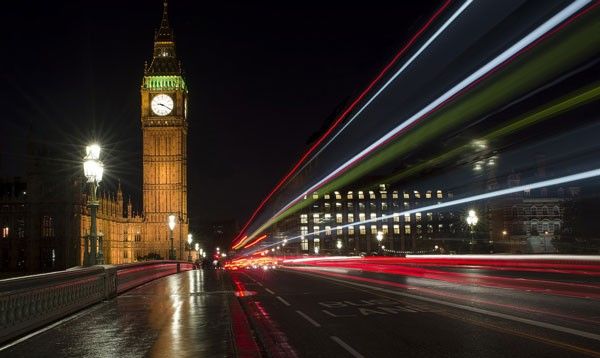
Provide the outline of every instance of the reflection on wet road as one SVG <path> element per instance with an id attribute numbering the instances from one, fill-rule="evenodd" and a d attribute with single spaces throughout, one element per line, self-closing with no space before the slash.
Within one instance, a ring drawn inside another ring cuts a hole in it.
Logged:
<path id="1" fill-rule="evenodd" d="M 287 267 L 274 270 L 256 270 L 238 269 L 230 274 L 245 290 L 256 291 L 256 295 L 239 298 L 247 308 L 260 307 L 260 319 L 268 318 L 269 325 L 259 336 L 277 336 L 282 331 L 291 347 L 299 357 L 494 357 L 600 357 L 600 337 L 598 329 L 599 308 L 597 300 L 513 289 L 443 282 L 427 278 L 369 272 L 336 268 Z"/>
<path id="2" fill-rule="evenodd" d="M 88 313 L 83 314 L 0 352 L 0 356 L 15 357 L 39 357 L 43 356 L 64 357 L 136 357 L 145 356 L 158 357 L 217 356 L 226 357 L 235 355 L 230 325 L 229 302 L 234 299 L 229 278 L 225 272 L 219 270 L 211 271 L 195 270 L 160 279 L 130 291 L 112 300 L 90 308 Z"/>

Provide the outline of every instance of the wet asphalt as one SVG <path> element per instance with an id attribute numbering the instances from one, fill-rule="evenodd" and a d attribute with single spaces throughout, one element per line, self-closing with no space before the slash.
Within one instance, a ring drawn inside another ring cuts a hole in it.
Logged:
<path id="1" fill-rule="evenodd" d="M 231 357 L 235 355 L 235 350 L 229 314 L 229 301 L 235 298 L 229 278 L 224 270 L 195 270 L 162 278 L 127 292 L 113 299 L 91 307 L 60 322 L 53 328 L 35 335 L 11 347 L 0 352 L 0 357 L 160 357 Z"/>
<path id="2" fill-rule="evenodd" d="M 53 326 L 0 351 L 0 357 L 236 357 L 236 347 L 231 318 L 232 302 L 241 302 L 264 356 L 273 357 L 600 357 L 600 305 L 597 300 L 513 289 L 480 286 L 476 284 L 458 284 L 422 278 L 347 270 L 303 271 L 292 267 L 273 270 L 242 270 L 229 272 L 221 270 L 196 270 L 162 278 L 125 293 L 114 299 L 98 304 L 58 322 Z"/>
<path id="3" fill-rule="evenodd" d="M 246 307 L 256 307 L 257 315 L 251 319 L 267 321 L 271 325 L 262 335 L 274 337 L 289 346 L 298 357 L 574 357 L 600 357 L 600 305 L 597 300 L 562 296 L 522 290 L 458 284 L 420 278 L 333 269 L 326 271 L 297 271 L 290 268 L 273 270 L 241 270 L 232 272 L 233 280 L 240 282 L 248 292 L 256 293 L 240 298 Z M 379 284 L 377 279 L 399 285 Z M 589 332 L 593 338 L 581 337 Z"/>

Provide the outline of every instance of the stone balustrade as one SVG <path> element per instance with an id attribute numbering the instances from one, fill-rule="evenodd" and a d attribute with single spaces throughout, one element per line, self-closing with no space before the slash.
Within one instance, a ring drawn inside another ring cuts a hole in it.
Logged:
<path id="1" fill-rule="evenodd" d="M 106 265 L 83 268 L 76 268 L 69 270 L 0 280 L 0 342 L 5 342 L 94 304 L 114 297 L 118 294 L 158 278 L 179 272 L 193 269 L 193 265 L 187 262 L 175 261 L 150 261 L 116 266 Z"/>

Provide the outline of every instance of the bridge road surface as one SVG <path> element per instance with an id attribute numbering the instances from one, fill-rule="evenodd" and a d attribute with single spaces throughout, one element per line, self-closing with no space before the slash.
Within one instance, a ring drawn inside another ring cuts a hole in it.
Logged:
<path id="1" fill-rule="evenodd" d="M 230 357 L 235 356 L 228 301 L 236 299 L 227 273 L 222 270 L 195 270 L 161 278 L 129 291 L 112 300 L 101 303 L 65 319 L 52 328 L 42 332 L 0 351 L 0 357 L 145 357 Z"/>
<path id="2" fill-rule="evenodd" d="M 280 346 L 289 346 L 298 357 L 563 357 L 600 357 L 600 301 L 591 299 L 568 297 L 524 290 L 456 284 L 414 277 L 380 274 L 331 268 L 305 271 L 290 267 L 273 270 L 239 270 L 230 272 L 237 287 L 256 294 L 241 298 L 246 310 L 259 312 L 251 321 L 264 320 L 262 337 L 277 337 Z M 393 281 L 400 285 L 394 286 L 378 284 L 375 280 Z M 274 352 L 279 356 L 290 356 L 290 352 Z"/>

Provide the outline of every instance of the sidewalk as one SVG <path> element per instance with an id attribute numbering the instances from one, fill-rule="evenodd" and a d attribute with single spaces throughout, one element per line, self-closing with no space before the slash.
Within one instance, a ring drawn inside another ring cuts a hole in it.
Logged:
<path id="1" fill-rule="evenodd" d="M 259 357 L 260 354 L 238 300 L 234 295 L 229 275 L 224 270 L 194 270 L 156 280 L 121 295 L 114 299 L 101 303 L 65 319 L 55 326 L 32 336 L 0 352 L 0 356 L 22 357 L 45 356 L 50 354 L 54 357 L 140 357 L 144 356 L 163 357 Z"/>

